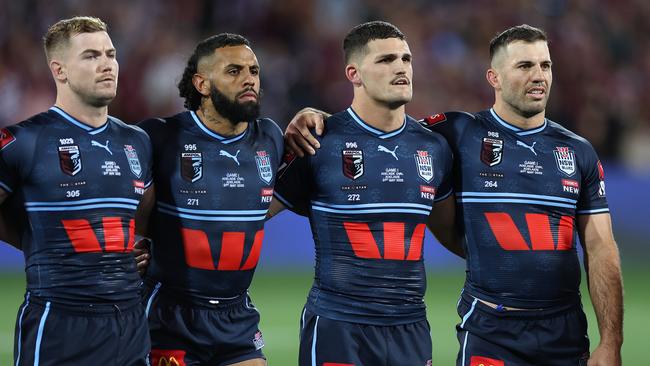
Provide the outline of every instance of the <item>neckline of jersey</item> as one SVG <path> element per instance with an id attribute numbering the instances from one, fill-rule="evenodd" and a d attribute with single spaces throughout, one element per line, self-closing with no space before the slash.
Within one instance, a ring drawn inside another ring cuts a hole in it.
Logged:
<path id="1" fill-rule="evenodd" d="M 366 122 L 350 107 L 347 110 L 348 113 L 359 126 L 364 130 L 372 134 L 381 139 L 387 139 L 396 136 L 406 129 L 407 116 L 405 114 L 404 121 L 402 126 L 395 130 L 387 132 L 382 131 L 373 127 Z"/>
<path id="2" fill-rule="evenodd" d="M 110 118 L 107 118 L 106 122 L 102 126 L 98 127 L 94 127 L 87 124 L 75 118 L 69 114 L 59 107 L 53 105 L 49 110 L 56 113 L 72 124 L 82 129 L 92 135 L 98 134 L 104 131 L 108 126 Z"/>
<path id="3" fill-rule="evenodd" d="M 519 136 L 525 136 L 535 134 L 540 132 L 544 130 L 548 123 L 545 117 L 544 122 L 541 126 L 530 129 L 525 130 L 518 127 L 507 122 L 497 115 L 493 108 L 490 108 L 490 112 L 493 117 L 499 124 L 508 129 L 514 132 Z"/>
<path id="4" fill-rule="evenodd" d="M 202 131 L 209 136 L 219 141 L 224 144 L 229 144 L 237 141 L 243 138 L 249 130 L 250 126 L 247 126 L 246 130 L 239 134 L 235 136 L 231 137 L 227 137 L 219 134 L 209 129 L 200 119 L 197 114 L 193 111 L 189 111 L 192 118 L 201 131 Z"/>

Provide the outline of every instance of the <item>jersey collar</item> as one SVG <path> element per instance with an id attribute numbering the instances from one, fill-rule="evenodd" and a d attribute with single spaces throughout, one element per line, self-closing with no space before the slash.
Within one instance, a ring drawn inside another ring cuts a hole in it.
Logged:
<path id="1" fill-rule="evenodd" d="M 379 130 L 371 126 L 360 118 L 350 106 L 347 110 L 348 113 L 352 118 L 361 128 L 370 133 L 381 139 L 387 139 L 397 135 L 401 133 L 406 127 L 406 115 L 404 121 L 401 127 L 394 131 L 386 132 Z"/>
<path id="2" fill-rule="evenodd" d="M 225 144 L 229 144 L 240 140 L 244 137 L 250 126 L 246 127 L 248 128 L 238 135 L 230 137 L 223 136 L 209 129 L 205 125 L 194 111 L 189 111 L 192 118 L 196 124 L 204 133 L 213 138 Z"/>
<path id="3" fill-rule="evenodd" d="M 510 130 L 514 132 L 519 136 L 525 136 L 534 134 L 538 133 L 542 131 L 546 128 L 547 124 L 547 120 L 545 117 L 544 122 L 541 126 L 531 129 L 525 130 L 511 124 L 499 117 L 492 107 L 490 108 L 490 112 L 494 119 L 501 125 L 505 128 Z"/>
<path id="4" fill-rule="evenodd" d="M 56 113 L 72 124 L 84 130 L 93 136 L 102 132 L 108 127 L 108 123 L 109 119 L 101 126 L 96 128 L 88 125 L 76 119 L 57 106 L 52 106 L 49 110 Z"/>

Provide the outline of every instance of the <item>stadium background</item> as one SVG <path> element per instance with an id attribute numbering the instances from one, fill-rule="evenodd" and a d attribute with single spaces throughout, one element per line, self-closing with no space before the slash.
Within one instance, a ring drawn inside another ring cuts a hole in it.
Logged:
<path id="1" fill-rule="evenodd" d="M 121 66 L 118 96 L 110 107 L 110 113 L 130 123 L 152 116 L 168 116 L 183 108 L 175 85 L 195 43 L 210 35 L 225 31 L 243 34 L 251 40 L 262 67 L 263 113 L 284 125 L 298 109 L 309 105 L 333 112 L 345 108 L 351 99 L 351 89 L 343 74 L 341 40 L 351 27 L 366 20 L 383 19 L 396 24 L 407 36 L 414 58 L 414 99 L 406 111 L 416 117 L 454 109 L 477 111 L 490 105 L 494 96 L 483 75 L 488 61 L 487 44 L 497 31 L 524 22 L 547 30 L 554 64 L 554 84 L 546 115 L 589 139 L 604 162 L 615 232 L 620 247 L 624 270 L 626 297 L 624 360 L 625 365 L 650 365 L 647 344 L 650 317 L 647 310 L 650 297 L 648 259 L 650 179 L 650 2 L 639 0 L 511 0 L 440 1 L 374 0 L 285 0 L 193 1 L 187 0 L 37 1 L 0 1 L 0 128 L 51 107 L 56 92 L 42 53 L 41 38 L 48 26 L 61 18 L 76 15 L 96 15 L 108 22 Z M 312 278 L 313 246 L 306 220 L 284 213 L 267 224 L 265 245 L 252 293 L 260 311 L 270 365 L 295 365 L 298 338 L 298 317 Z M 454 307 L 463 278 L 463 262 L 440 249 L 429 236 L 425 256 L 429 272 L 429 286 L 426 298 L 434 343 L 434 365 L 452 365 L 457 348 L 453 327 L 457 320 Z M 20 252 L 0 243 L 0 365 L 11 365 L 15 316 L 24 291 L 23 259 Z M 586 295 L 592 345 L 597 344 L 597 326 Z"/>

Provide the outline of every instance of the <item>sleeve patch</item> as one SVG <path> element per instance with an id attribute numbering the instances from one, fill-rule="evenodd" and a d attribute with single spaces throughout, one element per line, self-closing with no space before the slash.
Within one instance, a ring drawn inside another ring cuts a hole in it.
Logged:
<path id="1" fill-rule="evenodd" d="M 426 126 L 430 127 L 443 122 L 447 120 L 447 119 L 444 113 L 440 113 L 427 117 L 423 120 L 425 126 Z"/>
<path id="2" fill-rule="evenodd" d="M 4 149 L 7 146 L 12 143 L 17 139 L 15 137 L 8 129 L 4 128 L 0 130 L 0 150 Z"/>

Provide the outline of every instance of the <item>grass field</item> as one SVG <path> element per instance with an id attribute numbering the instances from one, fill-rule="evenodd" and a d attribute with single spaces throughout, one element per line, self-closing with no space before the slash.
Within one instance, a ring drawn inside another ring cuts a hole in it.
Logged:
<path id="1" fill-rule="evenodd" d="M 264 349 L 271 366 L 289 366 L 297 364 L 298 328 L 299 315 L 311 282 L 311 272 L 283 272 L 263 270 L 257 273 L 251 292 L 253 298 L 262 315 L 262 328 L 266 345 Z M 434 348 L 434 365 L 454 365 L 458 345 L 455 337 L 454 326 L 458 319 L 455 310 L 457 298 L 463 279 L 459 273 L 442 272 L 438 273 L 430 273 L 426 298 Z M 650 290 L 647 285 L 650 274 L 647 270 L 624 270 L 626 291 L 625 306 L 625 343 L 623 349 L 624 364 L 630 366 L 647 365 L 647 352 L 648 344 L 647 333 L 650 328 L 650 317 L 647 309 L 650 302 Z M 0 274 L 0 287 L 4 295 L 0 298 L 0 365 L 12 365 L 13 335 L 16 312 L 22 300 L 24 289 L 24 280 L 22 274 Z M 585 308 L 591 326 L 589 332 L 593 348 L 598 342 L 596 322 L 586 295 Z"/>

